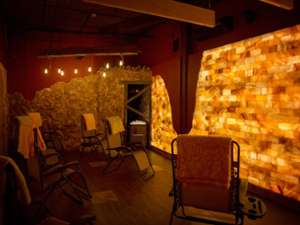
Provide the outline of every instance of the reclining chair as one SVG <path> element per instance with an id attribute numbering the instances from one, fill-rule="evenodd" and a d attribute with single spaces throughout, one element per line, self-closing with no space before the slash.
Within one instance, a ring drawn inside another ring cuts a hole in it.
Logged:
<path id="1" fill-rule="evenodd" d="M 87 199 L 88 200 L 92 197 L 89 190 L 86 180 L 81 171 L 80 165 L 79 161 L 64 162 L 58 161 L 54 163 L 57 158 L 57 153 L 44 154 L 40 147 L 39 141 L 41 137 L 38 134 L 38 128 L 34 128 L 34 146 L 35 152 L 38 157 L 40 180 L 42 190 L 48 191 L 49 194 L 53 191 L 58 187 L 62 189 L 65 195 L 69 197 L 73 200 L 81 204 L 83 199 Z M 73 193 L 68 192 L 63 188 L 67 183 L 73 191 Z M 56 159 L 50 160 L 53 163 L 49 164 L 47 163 L 52 156 Z"/>
<path id="2" fill-rule="evenodd" d="M 1 187 L 0 192 L 1 198 L 1 205 L 0 210 L 3 210 L 1 214 L 3 215 L 3 221 L 0 221 L 2 225 L 2 223 L 5 225 L 17 225 L 21 224 L 34 225 L 77 225 L 92 224 L 95 219 L 95 215 L 86 215 L 79 218 L 74 222 L 70 222 L 59 219 L 49 214 L 49 209 L 45 205 L 45 201 L 37 201 L 32 199 L 27 183 L 23 174 L 16 163 L 10 157 L 4 156 L 0 156 L 0 181 Z"/>
<path id="3" fill-rule="evenodd" d="M 154 174 L 154 170 L 150 159 L 144 147 L 142 146 L 128 145 L 126 141 L 126 131 L 123 125 L 121 118 L 117 116 L 108 117 L 104 118 L 104 128 L 105 132 L 104 139 L 106 144 L 106 148 L 104 150 L 105 154 L 107 158 L 108 162 L 106 166 L 103 171 L 103 174 L 119 169 L 124 160 L 129 157 L 133 157 L 140 171 L 147 172 L 147 169 L 150 168 L 152 169 L 152 177 Z M 110 166 L 111 167 L 115 161 L 120 161 L 117 165 L 110 170 Z M 144 178 L 149 178 L 148 176 Z"/>
<path id="4" fill-rule="evenodd" d="M 171 193 L 174 197 L 174 201 L 169 224 L 171 225 L 174 217 L 198 222 L 216 224 L 237 224 L 242 225 L 245 212 L 240 194 L 240 179 L 239 175 L 240 155 L 240 148 L 238 143 L 226 137 L 208 136 L 196 136 L 180 135 L 171 142 L 172 152 L 173 189 Z M 215 217 L 209 218 L 201 216 L 187 215 L 185 209 L 193 207 L 194 208 L 229 214 L 233 217 L 231 221 L 221 220 Z M 259 215 L 263 215 L 265 212 L 263 203 L 259 203 L 264 213 Z M 176 143 L 177 155 L 175 153 L 175 145 Z M 177 212 L 181 208 L 181 213 Z"/>
<path id="5" fill-rule="evenodd" d="M 33 123 L 33 127 L 37 129 L 38 135 L 40 138 L 43 145 L 47 146 L 47 151 L 46 151 L 41 152 L 47 157 L 46 155 L 52 156 L 47 158 L 51 159 L 47 162 L 50 166 L 50 164 L 54 164 L 59 160 L 63 160 L 63 155 L 62 157 L 63 152 L 63 148 L 61 148 L 62 144 L 60 141 L 59 133 L 53 130 L 47 130 L 43 127 L 43 123 L 41 115 L 39 112 L 31 112 L 27 114 L 31 119 Z M 56 156 L 57 158 L 54 157 Z"/>
<path id="6" fill-rule="evenodd" d="M 101 142 L 103 134 L 98 132 L 96 128 L 96 123 L 94 115 L 91 113 L 85 113 L 81 115 L 80 123 L 81 131 L 81 139 L 80 152 L 82 152 L 86 149 L 84 148 L 92 148 L 93 150 L 97 150 L 98 148 L 103 149 L 102 142 Z"/>

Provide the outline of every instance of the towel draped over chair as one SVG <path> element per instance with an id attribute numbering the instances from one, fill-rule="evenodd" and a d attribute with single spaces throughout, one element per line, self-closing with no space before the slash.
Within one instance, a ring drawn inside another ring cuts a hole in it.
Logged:
<path id="1" fill-rule="evenodd" d="M 181 199 L 184 204 L 206 209 L 212 209 L 227 212 L 230 210 L 230 196 L 231 160 L 231 150 L 232 146 L 231 139 L 226 137 L 208 136 L 197 136 L 179 135 L 177 138 L 177 149 L 178 153 L 177 157 L 176 178 L 181 184 Z"/>
<path id="2" fill-rule="evenodd" d="M 91 113 L 84 113 L 83 116 L 85 124 L 85 127 L 87 131 L 94 130 L 96 130 L 96 123 L 94 115 Z"/>

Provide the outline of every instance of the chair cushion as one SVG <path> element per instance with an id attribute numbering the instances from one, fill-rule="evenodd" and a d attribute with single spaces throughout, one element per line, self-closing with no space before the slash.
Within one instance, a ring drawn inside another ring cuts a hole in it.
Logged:
<path id="1" fill-rule="evenodd" d="M 230 212 L 230 192 L 229 188 L 225 185 L 207 184 L 196 183 L 190 182 L 183 182 L 180 186 L 180 191 L 181 201 L 183 205 L 196 207 L 199 208 L 217 211 L 224 212 Z"/>

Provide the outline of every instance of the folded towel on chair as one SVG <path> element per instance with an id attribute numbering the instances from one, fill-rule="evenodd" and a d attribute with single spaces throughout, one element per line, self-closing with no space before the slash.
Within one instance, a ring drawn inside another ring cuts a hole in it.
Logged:
<path id="1" fill-rule="evenodd" d="M 28 116 L 32 119 L 33 125 L 35 128 L 38 128 L 42 126 L 42 120 L 41 116 L 39 112 L 30 112 L 32 113 L 28 113 Z"/>
<path id="2" fill-rule="evenodd" d="M 22 154 L 25 159 L 29 159 L 29 158 L 34 156 L 34 138 L 33 129 L 34 127 L 32 119 L 28 116 L 17 116 L 17 118 L 19 122 L 19 128 L 18 147 L 18 152 Z M 41 150 L 44 151 L 46 150 L 46 146 L 43 138 L 41 133 L 38 128 L 38 143 Z"/>
<path id="3" fill-rule="evenodd" d="M 231 169 L 231 146 L 232 140 L 226 137 L 210 136 L 199 136 L 179 135 L 177 139 L 177 145 L 178 155 L 177 161 L 176 176 L 179 181 L 184 182 L 204 184 L 229 187 L 230 183 L 231 173 L 230 167 Z"/>
<path id="4" fill-rule="evenodd" d="M 30 117 L 28 116 L 18 116 L 17 118 L 19 122 L 19 128 L 18 147 L 18 152 L 22 154 L 24 158 L 28 159 L 29 158 L 33 156 L 34 156 L 34 144 L 33 127 L 33 123 Z"/>
<path id="5" fill-rule="evenodd" d="M 111 117 L 107 117 L 108 122 L 110 127 L 111 133 L 111 134 L 115 134 L 125 131 L 125 129 L 122 121 L 120 117 L 118 116 L 115 116 Z"/>
<path id="6" fill-rule="evenodd" d="M 42 120 L 41 116 L 39 112 L 30 112 L 32 113 L 28 113 L 28 115 L 31 119 L 33 123 L 33 128 L 37 128 L 38 140 L 39 146 L 42 151 L 45 151 L 46 149 L 46 145 L 44 139 L 40 130 L 40 128 L 42 125 Z"/>
<path id="7" fill-rule="evenodd" d="M 87 131 L 94 130 L 96 130 L 96 123 L 95 118 L 93 114 L 94 113 L 84 113 L 83 116 L 85 124 L 85 127 Z"/>

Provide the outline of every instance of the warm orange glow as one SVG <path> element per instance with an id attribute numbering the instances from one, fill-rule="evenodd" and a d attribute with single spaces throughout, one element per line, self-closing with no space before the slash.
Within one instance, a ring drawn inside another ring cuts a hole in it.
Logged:
<path id="1" fill-rule="evenodd" d="M 153 76 L 152 81 L 152 94 L 151 98 L 152 104 L 152 114 L 151 129 L 152 133 L 151 144 L 152 145 L 164 151 L 171 152 L 171 146 L 170 146 L 172 139 L 177 136 L 176 132 L 173 127 L 172 116 L 172 112 L 169 98 L 164 81 L 158 74 L 157 76 Z"/>
<path id="2" fill-rule="evenodd" d="M 90 65 L 88 68 L 88 72 L 92 72 L 92 67 Z"/>
<path id="3" fill-rule="evenodd" d="M 103 72 L 102 74 L 102 78 L 103 76 L 104 78 L 107 76 L 106 72 Z"/>
<path id="4" fill-rule="evenodd" d="M 203 54 L 196 95 L 196 106 L 194 114 L 192 134 L 211 134 L 228 135 L 241 144 L 241 175 L 251 183 L 295 199 L 300 200 L 300 119 L 299 115 L 300 109 L 300 46 L 300 25 L 293 27 L 206 51 Z"/>
<path id="5" fill-rule="evenodd" d="M 106 63 L 105 68 L 108 69 L 110 68 L 110 64 L 108 63 Z"/>
<path id="6" fill-rule="evenodd" d="M 63 74 L 65 74 L 63 70 L 60 70 L 60 75 L 63 76 L 65 75 Z"/>
<path id="7" fill-rule="evenodd" d="M 122 60 L 119 61 L 119 66 L 123 66 L 124 65 L 124 61 Z"/>
<path id="8" fill-rule="evenodd" d="M 78 69 L 76 67 L 74 70 L 74 74 L 78 74 Z"/>
<path id="9" fill-rule="evenodd" d="M 48 69 L 46 67 L 44 70 L 44 74 L 48 74 Z"/>

